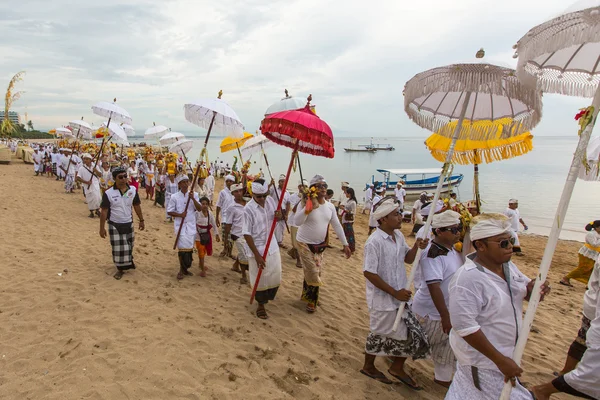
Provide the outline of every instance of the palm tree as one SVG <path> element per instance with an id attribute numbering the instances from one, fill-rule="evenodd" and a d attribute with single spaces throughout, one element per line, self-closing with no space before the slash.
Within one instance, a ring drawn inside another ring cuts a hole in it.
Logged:
<path id="1" fill-rule="evenodd" d="M 27 126 L 30 131 L 33 131 L 34 129 L 34 128 L 33 124 L 31 120 L 30 120 L 27 122 Z"/>
<path id="2" fill-rule="evenodd" d="M 0 127 L 0 136 L 10 136 L 16 132 L 16 128 L 9 118 L 9 112 L 13 102 L 19 99 L 23 92 L 17 92 L 13 94 L 13 90 L 16 83 L 21 80 L 25 72 L 21 71 L 14 75 L 10 81 L 5 96 L 5 103 L 4 118 L 1 122 Z"/>

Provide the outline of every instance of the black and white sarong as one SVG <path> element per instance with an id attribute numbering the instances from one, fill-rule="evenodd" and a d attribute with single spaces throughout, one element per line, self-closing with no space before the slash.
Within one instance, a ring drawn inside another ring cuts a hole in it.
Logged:
<path id="1" fill-rule="evenodd" d="M 120 224 L 111 222 L 109 220 L 109 232 L 112 249 L 113 260 L 118 270 L 122 271 L 130 269 L 135 269 L 135 266 L 133 262 L 133 251 L 134 239 L 133 222 Z"/>

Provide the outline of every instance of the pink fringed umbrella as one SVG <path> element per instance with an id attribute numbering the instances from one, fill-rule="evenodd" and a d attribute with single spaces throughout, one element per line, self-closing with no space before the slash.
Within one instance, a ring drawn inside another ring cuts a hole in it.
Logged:
<path id="1" fill-rule="evenodd" d="M 268 115 L 261 123 L 261 132 L 272 141 L 280 145 L 294 149 L 292 155 L 283 186 L 282 193 L 286 190 L 291 170 L 298 153 L 299 152 L 330 158 L 334 158 L 334 140 L 331 128 L 310 109 L 310 102 L 313 96 L 309 94 L 307 105 L 301 109 L 289 111 L 283 111 Z M 268 250 L 273 236 L 277 221 L 274 217 L 262 258 L 266 259 Z M 263 271 L 259 268 L 257 277 L 253 287 L 250 302 L 252 304 Z M 281 210 L 283 195 L 278 200 L 277 211 Z"/>

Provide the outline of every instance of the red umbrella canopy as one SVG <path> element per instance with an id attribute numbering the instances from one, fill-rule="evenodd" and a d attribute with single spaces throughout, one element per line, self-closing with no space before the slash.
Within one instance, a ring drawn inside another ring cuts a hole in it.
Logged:
<path id="1" fill-rule="evenodd" d="M 265 117 L 261 123 L 261 128 L 262 133 L 275 143 L 309 154 L 330 158 L 334 158 L 334 140 L 332 131 L 325 121 L 321 120 L 310 108 L 311 95 L 306 107 L 296 110 L 278 112 Z"/>

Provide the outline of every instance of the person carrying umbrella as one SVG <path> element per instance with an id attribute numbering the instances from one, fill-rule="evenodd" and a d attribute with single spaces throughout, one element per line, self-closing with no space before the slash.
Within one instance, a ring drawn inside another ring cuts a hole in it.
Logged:
<path id="1" fill-rule="evenodd" d="M 585 230 L 589 232 L 586 236 L 584 246 L 581 247 L 578 254 L 579 260 L 578 267 L 570 272 L 558 282 L 562 285 L 571 287 L 574 286 L 570 283 L 570 279 L 574 279 L 582 283 L 587 284 L 595 264 L 597 258 L 600 253 L 600 220 L 595 220 L 585 226 Z"/>
<path id="2" fill-rule="evenodd" d="M 262 178 L 252 182 L 251 186 L 253 199 L 244 207 L 244 223 L 242 233 L 250 251 L 248 255 L 249 273 L 251 282 L 255 282 L 260 269 L 262 270 L 261 277 L 255 295 L 258 305 L 256 312 L 257 317 L 261 319 L 267 319 L 268 315 L 265 308 L 266 303 L 274 300 L 281 282 L 281 258 L 277 241 L 271 241 L 266 253 L 267 257 L 263 258 L 269 235 L 269 227 L 274 218 L 282 220 L 282 214 L 273 200 L 269 195 L 269 186 Z"/>
<path id="3" fill-rule="evenodd" d="M 324 177 L 316 174 L 310 181 L 309 193 L 314 192 L 317 197 L 305 197 L 299 205 L 295 214 L 295 224 L 299 227 L 296 238 L 299 254 L 304 271 L 303 289 L 301 299 L 307 303 L 306 311 L 313 314 L 318 306 L 320 285 L 324 284 L 321 279 L 324 252 L 327 247 L 328 225 L 332 225 L 336 234 L 342 243 L 346 258 L 350 258 L 352 254 L 333 204 L 325 200 L 328 187 Z M 310 201 L 313 207 L 307 211 L 307 206 Z"/>

